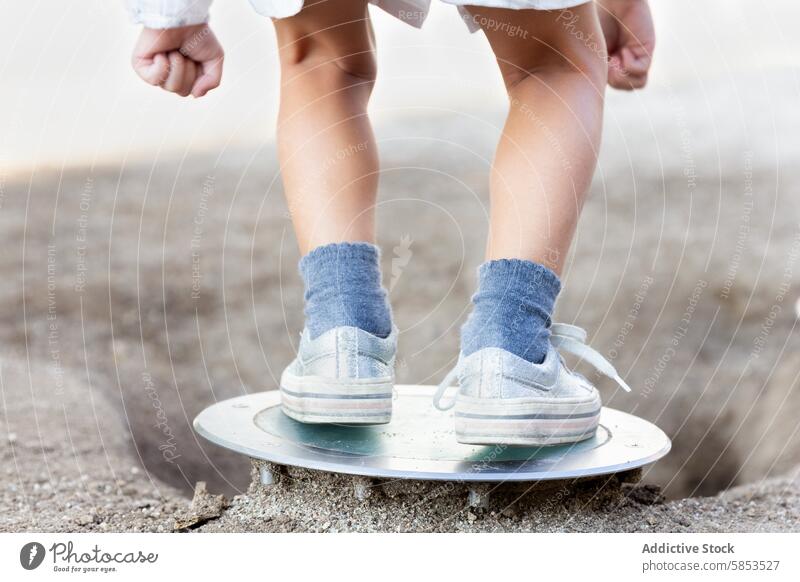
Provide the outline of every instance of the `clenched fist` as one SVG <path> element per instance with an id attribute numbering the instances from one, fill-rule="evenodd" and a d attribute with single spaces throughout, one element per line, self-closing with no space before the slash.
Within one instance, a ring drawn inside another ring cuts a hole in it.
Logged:
<path id="1" fill-rule="evenodd" d="M 609 85 L 617 89 L 630 90 L 642 88 L 646 84 L 655 45 L 655 33 L 651 13 L 647 0 L 597 0 L 597 9 L 606 42 L 609 61 L 608 79 Z"/>
<path id="2" fill-rule="evenodd" d="M 217 39 L 207 24 L 194 25 L 169 29 L 143 29 L 134 49 L 132 57 L 132 65 L 137 74 L 146 82 L 182 96 L 200 97 L 220 85 L 224 56 L 224 52 Z"/>

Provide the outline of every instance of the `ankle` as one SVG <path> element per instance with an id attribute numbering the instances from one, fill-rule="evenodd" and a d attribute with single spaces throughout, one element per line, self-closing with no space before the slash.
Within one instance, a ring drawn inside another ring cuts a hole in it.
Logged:
<path id="1" fill-rule="evenodd" d="M 474 310 L 462 329 L 462 354 L 467 355 L 488 347 L 501 348 L 533 363 L 542 363 L 549 348 L 549 327 L 556 298 L 560 290 L 560 280 L 555 273 L 543 265 L 520 259 L 502 259 L 486 262 L 480 267 L 478 289 L 473 299 Z"/>
<path id="2" fill-rule="evenodd" d="M 313 250 L 300 260 L 300 269 L 305 285 L 305 304 L 306 326 L 311 337 L 315 338 L 333 328 L 344 326 L 355 327 L 379 337 L 386 337 L 392 332 L 391 311 L 385 289 L 381 286 L 380 257 L 379 249 L 373 244 L 361 242 L 349 242 L 324 245 Z"/>

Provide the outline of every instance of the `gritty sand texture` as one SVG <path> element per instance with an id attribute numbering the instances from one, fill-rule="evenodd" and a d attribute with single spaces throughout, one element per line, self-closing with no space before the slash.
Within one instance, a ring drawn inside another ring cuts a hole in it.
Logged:
<path id="1" fill-rule="evenodd" d="M 131 448 L 130 439 L 121 427 L 125 425 L 124 417 L 108 405 L 104 398 L 79 381 L 65 379 L 62 393 L 53 394 L 53 378 L 41 364 L 35 363 L 29 368 L 4 361 L 2 366 L 3 430 L 0 446 L 0 483 L 0 532 L 34 531 L 61 532 L 85 531 L 104 532 L 167 532 L 173 530 L 175 514 L 189 505 L 176 489 L 159 482 L 146 474 Z"/>
<path id="2" fill-rule="evenodd" d="M 228 505 L 227 499 L 221 494 L 214 494 L 208 493 L 206 482 L 197 482 L 191 504 L 187 509 L 180 511 L 175 515 L 174 528 L 177 531 L 185 531 L 193 529 L 220 517 Z"/>
<path id="3" fill-rule="evenodd" d="M 293 468 L 285 470 L 279 483 L 266 487 L 260 484 L 254 471 L 252 484 L 246 495 L 237 497 L 221 518 L 203 525 L 201 531 L 328 532 L 346 531 L 369 532 L 713 532 L 738 531 L 796 531 L 800 512 L 800 497 L 797 493 L 798 481 L 776 480 L 759 486 L 734 489 L 716 498 L 697 498 L 667 503 L 656 487 L 638 484 L 638 473 L 615 475 L 589 480 L 526 484 L 479 485 L 476 492 L 483 497 L 476 508 L 470 501 L 470 487 L 460 483 L 442 482 L 372 482 L 369 494 L 362 498 L 354 492 L 354 478 Z M 776 506 L 772 505 L 779 495 L 782 501 Z"/>
<path id="4" fill-rule="evenodd" d="M 29 173 L 0 168 L 0 364 L 0 530 L 172 531 L 176 517 L 187 513 L 197 482 L 206 482 L 208 495 L 225 494 L 231 506 L 194 530 L 427 530 L 432 529 L 717 531 L 798 529 L 797 469 L 800 464 L 800 341 L 795 310 L 800 250 L 800 149 L 793 131 L 800 115 L 777 81 L 772 84 L 771 107 L 785 116 L 779 127 L 765 117 L 751 116 L 746 127 L 729 121 L 741 111 L 764 111 L 758 92 L 730 102 L 724 82 L 678 93 L 656 87 L 632 99 L 612 95 L 601 162 L 566 271 L 556 319 L 586 327 L 592 345 L 611 359 L 635 390 L 626 396 L 598 377 L 605 403 L 656 422 L 674 441 L 670 455 L 642 473 L 642 484 L 570 489 L 563 496 L 536 497 L 471 513 L 462 497 L 376 494 L 360 501 L 331 481 L 304 478 L 306 486 L 270 491 L 250 486 L 249 460 L 204 442 L 191 429 L 192 418 L 210 402 L 275 387 L 282 368 L 291 360 L 302 323 L 302 289 L 296 266 L 298 257 L 271 146 L 141 160 L 116 167 L 41 168 Z M 486 233 L 488 165 L 502 116 L 484 113 L 479 122 L 455 112 L 437 117 L 414 116 L 378 127 L 383 164 L 378 220 L 385 275 L 401 335 L 397 374 L 399 383 L 436 384 L 456 361 L 459 327 L 466 316 Z M 659 486 L 668 502 L 660 502 L 650 487 Z M 690 104 L 720 103 L 713 111 Z"/>

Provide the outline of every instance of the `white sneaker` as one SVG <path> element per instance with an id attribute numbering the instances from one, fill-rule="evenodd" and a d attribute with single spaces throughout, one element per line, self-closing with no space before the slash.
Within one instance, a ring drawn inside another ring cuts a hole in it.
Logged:
<path id="1" fill-rule="evenodd" d="M 312 341 L 307 330 L 303 331 L 296 359 L 283 371 L 280 384 L 282 407 L 285 414 L 301 422 L 308 423 L 383 424 L 391 420 L 397 333 L 396 327 L 387 338 L 380 338 L 358 328 L 343 326 L 330 330 Z"/>
<path id="2" fill-rule="evenodd" d="M 535 365 L 501 348 L 485 348 L 461 359 L 441 384 L 434 397 L 434 405 L 443 411 L 455 406 L 455 430 L 457 441 L 468 444 L 496 444 L 537 446 L 577 442 L 595 436 L 602 404 L 598 391 L 585 377 L 568 369 L 557 349 L 577 355 L 614 380 L 626 391 L 630 389 L 613 367 L 603 356 L 585 344 L 586 332 L 578 327 L 565 324 L 551 324 L 551 345 L 544 362 Z M 459 393 L 449 405 L 442 405 L 442 396 L 457 376 L 459 383 Z"/>

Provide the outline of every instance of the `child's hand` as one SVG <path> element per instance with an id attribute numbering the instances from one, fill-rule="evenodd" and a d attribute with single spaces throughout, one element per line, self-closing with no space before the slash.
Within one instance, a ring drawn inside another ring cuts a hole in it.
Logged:
<path id="1" fill-rule="evenodd" d="M 183 96 L 201 97 L 220 84 L 224 55 L 222 48 L 210 28 L 204 24 L 168 29 L 143 29 L 134 49 L 132 57 L 132 65 L 137 74 L 148 83 Z"/>
<path id="2" fill-rule="evenodd" d="M 597 0 L 599 17 L 606 41 L 609 60 L 608 82 L 611 87 L 628 90 L 643 88 L 646 84 L 655 44 L 655 34 L 651 14 L 647 0 Z"/>

